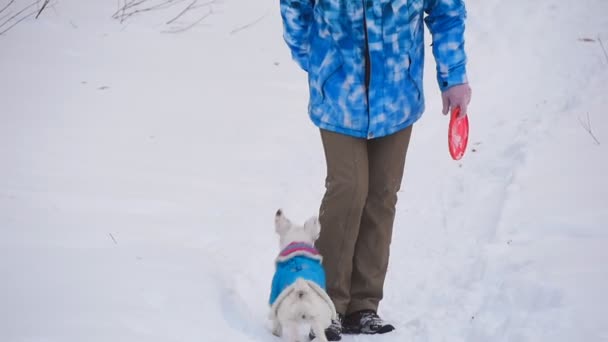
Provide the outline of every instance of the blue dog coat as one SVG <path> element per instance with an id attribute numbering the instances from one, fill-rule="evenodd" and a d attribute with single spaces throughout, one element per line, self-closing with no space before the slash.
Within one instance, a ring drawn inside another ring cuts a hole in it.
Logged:
<path id="1" fill-rule="evenodd" d="M 325 291 L 326 285 L 325 273 L 322 264 L 322 257 L 314 247 L 308 244 L 302 243 L 292 243 L 283 250 L 276 259 L 276 270 L 272 282 L 270 297 L 269 302 L 272 308 L 272 312 L 276 314 L 276 310 L 283 299 L 292 291 L 296 281 L 300 279 L 306 280 L 312 289 L 320 295 L 330 306 L 335 314 L 335 309 L 331 300 Z"/>

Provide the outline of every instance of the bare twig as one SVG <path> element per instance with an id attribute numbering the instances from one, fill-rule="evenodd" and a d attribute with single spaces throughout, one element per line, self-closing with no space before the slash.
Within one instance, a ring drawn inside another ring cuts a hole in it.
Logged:
<path id="1" fill-rule="evenodd" d="M 32 12 L 27 12 L 33 7 L 38 4 L 38 0 L 29 5 L 19 11 L 2 22 L 0 22 L 0 29 L 8 25 L 9 26 L 0 31 L 0 35 L 1 35 L 7 32 L 15 26 L 21 22 L 29 18 L 37 13 L 37 9 Z"/>
<path id="2" fill-rule="evenodd" d="M 149 0 L 132 0 L 131 2 L 127 3 L 123 7 L 119 12 L 123 11 L 122 14 L 116 13 L 113 16 L 113 18 L 118 19 L 122 22 L 131 17 L 137 14 L 158 10 L 166 9 L 179 3 L 186 1 L 187 0 L 166 0 L 162 2 L 148 7 L 138 8 L 137 7 L 147 2 Z"/>
<path id="3" fill-rule="evenodd" d="M 126 11 L 127 10 L 131 8 L 139 5 L 149 0 L 140 0 L 136 1 L 132 0 L 130 3 L 128 0 L 124 0 L 124 3 L 121 7 L 119 4 L 119 7 L 116 12 L 111 16 L 116 19 L 117 18 L 123 15 Z M 122 11 L 122 15 L 121 14 Z"/>
<path id="4" fill-rule="evenodd" d="M 109 235 L 114 243 L 115 244 L 117 245 L 117 241 L 111 233 L 109 233 Z"/>
<path id="5" fill-rule="evenodd" d="M 592 131 L 589 113 L 587 113 L 587 120 L 585 123 L 579 116 L 578 120 L 581 125 L 589 134 L 593 139 L 596 145 L 600 146 L 600 142 L 597 138 Z"/>
<path id="6" fill-rule="evenodd" d="M 608 63 L 608 54 L 605 47 L 604 46 L 603 42 L 600 36 L 598 36 L 598 40 L 601 46 L 607 61 Z"/>
<path id="7" fill-rule="evenodd" d="M 252 22 L 237 28 L 232 30 L 230 33 L 232 35 L 237 33 L 241 31 L 251 27 L 262 21 L 269 13 L 269 11 L 266 12 L 266 13 L 258 18 L 254 21 Z"/>
<path id="8" fill-rule="evenodd" d="M 172 9 L 176 7 L 180 7 L 179 12 L 164 23 L 166 25 L 170 25 L 167 30 L 161 31 L 163 33 L 178 33 L 186 31 L 194 27 L 199 24 L 208 17 L 214 13 L 212 5 L 221 1 L 219 0 L 119 0 L 119 7 L 111 17 L 123 23 L 135 16 L 147 12 Z M 185 18 L 188 18 L 187 22 Z"/>
<path id="9" fill-rule="evenodd" d="M 122 23 L 123 22 L 127 19 L 137 14 L 158 10 L 164 9 L 168 8 L 173 5 L 171 0 L 146 8 L 140 9 L 136 9 L 130 12 L 125 14 L 120 18 Z"/>
<path id="10" fill-rule="evenodd" d="M 194 5 L 199 1 L 197 0 L 195 0 L 183 10 L 175 17 L 165 23 L 168 25 L 172 23 L 177 20 L 190 10 L 192 9 Z"/>
<path id="11" fill-rule="evenodd" d="M 45 1 L 40 9 L 37 14 L 35 18 L 36 19 L 38 19 L 41 14 L 44 10 L 50 1 L 51 0 L 45 0 Z"/>
<path id="12" fill-rule="evenodd" d="M 118 7 L 116 11 L 112 14 L 112 18 L 117 19 L 124 15 L 125 12 L 129 7 L 131 3 L 128 2 L 128 0 L 123 0 L 119 0 Z M 145 0 L 141 0 L 141 2 L 147 1 Z"/>
<path id="13" fill-rule="evenodd" d="M 8 11 L 6 11 L 8 12 L 4 15 L 0 17 L 0 22 L 2 22 L 8 17 L 12 15 L 12 12 Z"/>
<path id="14" fill-rule="evenodd" d="M 174 34 L 184 32 L 192 28 L 200 23 L 205 19 L 211 15 L 213 14 L 213 10 L 211 8 L 208 12 L 196 21 L 191 24 L 184 27 L 171 30 L 163 31 L 161 32 L 164 33 L 170 33 Z"/>
<path id="15" fill-rule="evenodd" d="M 124 0 L 124 9 L 129 9 L 129 8 L 137 6 L 149 0 Z"/>
<path id="16" fill-rule="evenodd" d="M 3 35 L 15 26 L 25 20 L 35 15 L 36 13 L 36 11 L 35 11 L 27 14 L 12 24 L 10 25 L 5 29 L 1 31 L 0 30 L 0 35 Z M 0 27 L 4 26 L 5 22 L 4 24 L 0 25 Z"/>
<path id="17" fill-rule="evenodd" d="M 1 10 L 0 8 L 0 13 L 4 12 L 5 10 L 13 4 L 15 0 L 10 0 Z"/>
<path id="18" fill-rule="evenodd" d="M 192 10 L 204 7 L 208 7 L 214 4 L 218 3 L 218 0 L 210 0 L 203 3 L 201 3 L 196 6 L 195 6 L 191 9 L 194 9 Z"/>
<path id="19" fill-rule="evenodd" d="M 127 4 L 127 0 L 124 0 L 125 5 L 124 6 L 122 10 L 122 15 L 124 18 L 125 12 L 126 14 Z"/>
<path id="20" fill-rule="evenodd" d="M 0 28 L 2 27 L 12 20 L 16 18 L 20 15 L 25 12 L 32 7 L 36 5 L 37 5 L 37 1 L 27 6 L 12 16 L 4 22 L 0 24 Z"/>

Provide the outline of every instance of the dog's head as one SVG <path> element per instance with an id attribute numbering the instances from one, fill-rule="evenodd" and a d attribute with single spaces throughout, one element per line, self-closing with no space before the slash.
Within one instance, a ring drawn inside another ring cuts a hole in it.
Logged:
<path id="1" fill-rule="evenodd" d="M 313 245 L 319 236 L 321 228 L 318 218 L 316 216 L 308 219 L 303 226 L 294 224 L 284 216 L 283 212 L 280 208 L 275 215 L 275 229 L 280 238 L 280 248 L 283 249 L 293 242 L 301 242 Z"/>

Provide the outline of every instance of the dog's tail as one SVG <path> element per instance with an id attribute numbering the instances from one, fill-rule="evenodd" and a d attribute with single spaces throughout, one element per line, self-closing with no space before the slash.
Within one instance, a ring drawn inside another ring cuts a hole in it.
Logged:
<path id="1" fill-rule="evenodd" d="M 311 315 L 313 311 L 311 307 L 308 299 L 315 295 L 314 291 L 308 282 L 302 278 L 298 278 L 294 284 L 295 300 L 299 302 L 298 307 L 299 309 L 297 313 L 299 319 L 303 321 L 309 321 L 312 317 Z"/>
<path id="2" fill-rule="evenodd" d="M 304 299 L 308 296 L 310 296 L 310 293 L 311 289 L 307 281 L 301 278 L 298 278 L 295 283 L 294 286 L 294 290 L 297 298 L 300 299 Z"/>
<path id="3" fill-rule="evenodd" d="M 328 307 L 331 314 L 331 319 L 337 319 L 336 309 L 331 299 L 327 294 L 326 291 L 314 282 L 311 282 L 300 278 L 295 281 L 294 288 L 297 300 L 308 303 L 311 302 L 307 299 L 314 298 L 318 298 L 322 300 Z"/>

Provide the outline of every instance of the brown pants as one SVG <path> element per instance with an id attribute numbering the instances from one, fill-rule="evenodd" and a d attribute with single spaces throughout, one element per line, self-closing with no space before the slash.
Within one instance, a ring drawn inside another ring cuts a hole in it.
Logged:
<path id="1" fill-rule="evenodd" d="M 316 245 L 323 256 L 323 262 L 326 272 L 328 293 L 335 305 L 337 312 L 347 314 L 367 309 L 376 310 L 383 295 L 383 287 L 387 269 L 397 195 L 402 179 L 406 154 L 411 134 L 411 126 L 392 135 L 372 140 L 362 139 L 322 130 L 321 134 L 327 165 L 326 192 L 321 205 L 320 212 L 321 233 Z"/>

